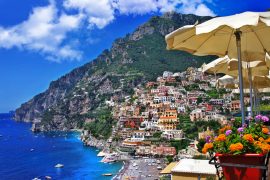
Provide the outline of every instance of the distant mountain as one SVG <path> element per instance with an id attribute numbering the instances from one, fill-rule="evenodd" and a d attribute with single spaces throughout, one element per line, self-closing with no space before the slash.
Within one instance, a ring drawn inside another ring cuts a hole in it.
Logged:
<path id="1" fill-rule="evenodd" d="M 147 22 L 136 29 L 132 34 L 128 34 L 123 38 L 116 39 L 110 50 L 105 50 L 94 60 L 74 70 L 55 81 L 51 82 L 49 88 L 44 92 L 37 95 L 17 109 L 15 115 L 15 119 L 19 121 L 36 121 L 41 122 L 42 130 L 68 130 L 72 128 L 80 127 L 86 119 L 93 118 L 93 113 L 99 107 L 104 105 L 105 100 L 109 100 L 113 96 L 121 101 L 125 95 L 132 93 L 132 88 L 147 81 L 154 79 L 164 71 L 181 71 L 190 66 L 198 67 L 204 62 L 208 62 L 215 57 L 200 57 L 191 55 L 185 52 L 166 50 L 166 44 L 164 38 L 165 35 L 184 25 L 193 24 L 197 21 L 202 22 L 211 18 L 209 17 L 202 17 L 194 15 L 185 15 L 172 12 L 167 13 L 162 16 L 154 16 Z"/>

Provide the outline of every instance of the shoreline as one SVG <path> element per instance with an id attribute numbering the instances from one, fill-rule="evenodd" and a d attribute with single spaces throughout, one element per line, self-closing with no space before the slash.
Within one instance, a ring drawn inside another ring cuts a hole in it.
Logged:
<path id="1" fill-rule="evenodd" d="M 128 159 L 127 161 L 123 161 L 123 166 L 122 167 L 118 172 L 112 179 L 113 180 L 119 180 L 123 178 L 124 177 L 122 177 L 127 170 L 130 163 Z"/>
<path id="2" fill-rule="evenodd" d="M 140 180 L 149 179 L 147 180 L 159 179 L 159 174 L 161 171 L 162 170 L 158 168 L 156 168 L 160 166 L 162 169 L 166 167 L 166 165 L 163 158 L 140 158 L 136 159 L 132 159 L 125 161 L 125 163 L 123 166 L 116 175 L 112 178 L 113 180 L 132 179 L 136 179 Z M 157 161 L 158 160 L 162 163 L 157 163 Z"/>

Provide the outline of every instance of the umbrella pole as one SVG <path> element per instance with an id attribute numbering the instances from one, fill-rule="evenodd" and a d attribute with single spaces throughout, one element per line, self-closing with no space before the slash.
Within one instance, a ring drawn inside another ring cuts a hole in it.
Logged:
<path id="1" fill-rule="evenodd" d="M 256 111 L 256 115 L 260 114 L 259 113 L 259 105 L 258 98 L 259 94 L 257 93 L 259 93 L 258 89 L 255 89 L 255 101 Z"/>
<path id="2" fill-rule="evenodd" d="M 254 87 L 253 94 L 254 92 L 254 96 L 253 99 L 254 97 L 253 101 L 254 105 L 253 103 L 254 111 L 254 115 L 257 115 L 257 111 L 256 102 L 256 90 Z"/>
<path id="3" fill-rule="evenodd" d="M 249 66 L 248 68 L 248 74 L 249 82 L 250 96 L 250 105 L 251 111 L 250 112 L 250 116 L 253 117 L 253 98 L 252 83 L 252 76 L 251 71 Z"/>
<path id="4" fill-rule="evenodd" d="M 245 110 L 244 101 L 243 84 L 242 68 L 241 53 L 241 31 L 237 30 L 236 30 L 234 34 L 235 34 L 236 40 L 237 51 L 238 57 L 238 66 L 239 78 L 239 82 L 240 98 L 241 109 L 242 125 L 246 124 L 245 123 Z"/>
<path id="5" fill-rule="evenodd" d="M 216 86 L 217 93 L 218 93 L 220 99 L 219 89 L 219 86 Z M 215 78 L 216 83 L 217 81 L 216 72 L 214 72 Z"/>

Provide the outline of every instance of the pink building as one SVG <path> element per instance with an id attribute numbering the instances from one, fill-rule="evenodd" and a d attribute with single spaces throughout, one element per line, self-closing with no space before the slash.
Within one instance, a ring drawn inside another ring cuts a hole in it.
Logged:
<path id="1" fill-rule="evenodd" d="M 161 146 L 152 146 L 151 150 L 151 154 L 154 155 L 166 156 L 170 155 L 168 156 L 172 156 L 176 155 L 176 151 L 175 147 Z"/>

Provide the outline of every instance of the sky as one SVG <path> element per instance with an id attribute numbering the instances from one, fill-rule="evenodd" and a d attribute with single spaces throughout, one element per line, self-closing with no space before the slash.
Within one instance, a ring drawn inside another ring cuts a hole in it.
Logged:
<path id="1" fill-rule="evenodd" d="M 270 8 L 270 0 L 97 0 L 26 0 L 22 1 L 16 0 L 0 0 L 0 108 L 0 112 L 5 112 L 16 109 L 23 103 L 29 100 L 35 95 L 44 91 L 48 88 L 50 82 L 57 79 L 71 70 L 84 64 L 90 61 L 96 57 L 105 49 L 109 49 L 114 40 L 134 31 L 140 25 L 147 21 L 154 15 L 161 15 L 166 12 L 170 11 L 174 11 L 185 14 L 194 14 L 202 16 L 206 15 L 213 16 L 224 16 L 239 13 L 246 11 L 265 11 Z"/>

